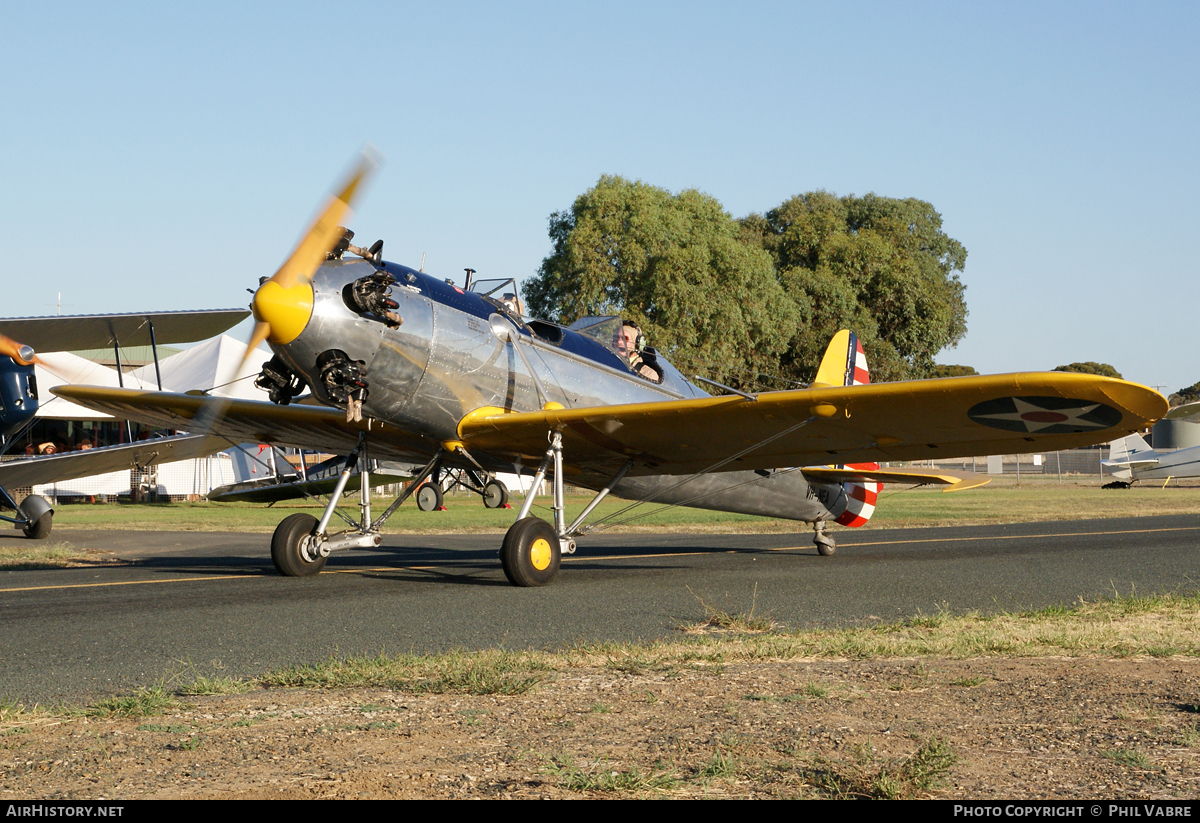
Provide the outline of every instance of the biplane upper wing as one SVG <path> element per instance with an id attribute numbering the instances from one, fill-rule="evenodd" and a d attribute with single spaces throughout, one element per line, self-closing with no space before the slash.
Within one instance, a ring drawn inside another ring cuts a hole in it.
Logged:
<path id="1" fill-rule="evenodd" d="M 753 399 L 737 396 L 506 414 L 501 409 L 483 408 L 467 414 L 459 425 L 460 438 L 468 448 L 535 464 L 545 452 L 549 429 L 563 434 L 564 460 L 582 470 L 612 472 L 632 458 L 634 474 L 672 474 L 925 459 L 1057 450 L 1090 445 L 1141 429 L 1167 412 L 1166 399 L 1150 388 L 1121 380 L 1080 374 L 1056 372 L 964 377 L 763 393 Z"/>
<path id="2" fill-rule="evenodd" d="M 342 410 L 299 404 L 283 406 L 264 401 L 222 400 L 222 416 L 209 432 L 235 443 L 254 442 L 317 450 L 333 454 L 347 454 L 353 450 L 361 432 L 370 431 L 371 456 L 424 463 L 440 445 L 431 439 L 370 419 L 348 423 Z M 218 402 L 213 398 L 199 395 L 87 386 L 60 386 L 50 390 L 57 395 L 121 419 L 132 419 L 162 428 L 187 429 L 192 419 L 211 403 Z"/>
<path id="3" fill-rule="evenodd" d="M 65 481 L 110 472 L 207 456 L 229 448 L 230 444 L 224 438 L 200 435 L 181 435 L 100 448 L 43 456 L 14 459 L 0 463 L 0 486 L 10 488 Z"/>
<path id="4" fill-rule="evenodd" d="M 115 343 L 125 347 L 158 344 L 184 343 L 208 339 L 224 332 L 250 315 L 247 309 L 227 309 L 93 315 L 74 315 L 39 317 L 0 318 L 0 332 L 41 352 L 112 347 Z"/>
<path id="5" fill-rule="evenodd" d="M 1163 418 L 1166 419 L 1191 421 L 1193 422 L 1200 417 L 1200 402 L 1193 402 L 1177 406 L 1171 409 Z"/>

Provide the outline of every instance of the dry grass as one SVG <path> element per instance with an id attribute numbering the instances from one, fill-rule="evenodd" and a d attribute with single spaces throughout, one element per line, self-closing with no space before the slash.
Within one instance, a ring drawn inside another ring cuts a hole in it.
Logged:
<path id="1" fill-rule="evenodd" d="M 103 565 L 110 565 L 119 562 L 111 553 L 94 550 L 78 549 L 69 542 L 58 542 L 27 540 L 9 542 L 0 546 L 0 569 L 13 571 L 39 569 Z"/>

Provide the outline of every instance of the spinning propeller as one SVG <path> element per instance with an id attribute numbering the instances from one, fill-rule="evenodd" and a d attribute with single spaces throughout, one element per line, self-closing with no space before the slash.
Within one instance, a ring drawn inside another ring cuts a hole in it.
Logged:
<path id="1" fill-rule="evenodd" d="M 303 331 L 311 315 L 314 301 L 312 282 L 315 273 L 342 237 L 344 224 L 354 198 L 379 163 L 378 156 L 368 148 L 343 183 L 330 198 L 289 257 L 270 278 L 262 279 L 250 305 L 256 322 L 243 357 L 231 374 L 220 377 L 217 381 L 218 387 L 230 381 L 243 367 L 264 340 L 280 345 L 291 342 Z M 193 419 L 193 433 L 208 434 L 223 416 L 229 400 L 214 398 Z"/>
<path id="2" fill-rule="evenodd" d="M 356 168 L 336 194 L 331 196 L 328 202 L 290 256 L 272 276 L 261 283 L 253 298 L 252 309 L 257 322 L 251 336 L 243 364 L 255 348 L 265 340 L 281 345 L 290 342 L 302 332 L 310 317 L 313 305 L 312 279 L 316 270 L 342 237 L 342 223 L 359 188 L 378 165 L 378 159 L 365 151 Z"/>

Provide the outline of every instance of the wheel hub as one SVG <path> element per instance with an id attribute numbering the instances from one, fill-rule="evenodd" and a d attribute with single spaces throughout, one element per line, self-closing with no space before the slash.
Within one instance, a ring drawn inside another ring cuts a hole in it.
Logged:
<path id="1" fill-rule="evenodd" d="M 307 562 L 311 563 L 316 561 L 320 557 L 320 553 L 316 549 L 316 542 L 314 537 L 310 535 L 306 535 L 300 539 L 299 552 L 302 558 Z"/>
<path id="2" fill-rule="evenodd" d="M 539 538 L 531 545 L 530 554 L 530 560 L 533 567 L 539 571 L 544 571 L 550 564 L 552 556 L 551 546 L 545 539 Z"/>

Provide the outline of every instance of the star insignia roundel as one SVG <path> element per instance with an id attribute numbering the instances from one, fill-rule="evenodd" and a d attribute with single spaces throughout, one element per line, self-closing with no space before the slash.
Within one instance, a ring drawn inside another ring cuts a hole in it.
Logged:
<path id="1" fill-rule="evenodd" d="M 1121 412 L 1102 403 L 1057 397 L 1005 397 L 982 402 L 969 409 L 967 414 L 971 420 L 982 425 L 1009 431 L 1050 434 L 1078 433 L 1108 428 L 1118 425 L 1122 418 Z"/>

